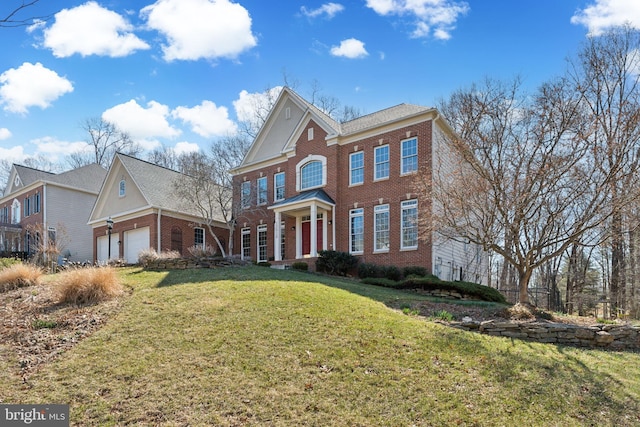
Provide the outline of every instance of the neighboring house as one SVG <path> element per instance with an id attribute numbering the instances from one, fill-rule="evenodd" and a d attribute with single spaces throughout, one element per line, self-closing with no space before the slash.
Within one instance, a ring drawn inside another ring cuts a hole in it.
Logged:
<path id="1" fill-rule="evenodd" d="M 129 264 L 138 263 L 138 252 L 151 248 L 159 253 L 165 251 L 177 251 L 183 255 L 188 255 L 188 248 L 195 246 L 216 246 L 205 225 L 207 221 L 201 217 L 197 210 L 176 196 L 173 183 L 185 176 L 180 173 L 118 152 L 114 158 L 90 216 L 89 223 L 93 230 L 93 239 L 94 259 L 99 262 L 104 262 L 110 259 L 122 259 Z M 225 222 L 221 219 L 213 224 L 216 234 L 224 243 L 228 240 L 229 232 Z M 113 221 L 110 234 L 107 224 L 107 220 Z"/>
<path id="2" fill-rule="evenodd" d="M 399 105 L 343 123 L 338 123 L 290 89 L 284 88 L 242 163 L 232 171 L 234 182 L 234 199 L 241 208 L 236 217 L 237 227 L 235 244 L 243 258 L 285 264 L 316 257 L 319 250 L 334 250 L 348 252 L 359 257 L 361 261 L 380 265 L 423 266 L 443 279 L 486 282 L 485 258 L 475 246 L 432 238 L 424 239 L 419 226 L 431 205 L 426 196 L 415 192 L 413 182 L 419 170 L 428 178 L 433 171 L 431 163 L 435 155 L 434 148 L 445 149 L 439 136 L 450 129 L 436 109 L 407 104 Z"/>
<path id="3" fill-rule="evenodd" d="M 0 253 L 32 256 L 37 242 L 49 244 L 51 239 L 60 239 L 59 243 L 64 246 L 61 255 L 74 261 L 87 261 L 93 259 L 92 229 L 86 224 L 107 171 L 96 163 L 59 174 L 52 173 L 14 164 L 10 172 L 8 182 L 0 202 Z M 42 235 L 35 230 L 42 230 Z"/>

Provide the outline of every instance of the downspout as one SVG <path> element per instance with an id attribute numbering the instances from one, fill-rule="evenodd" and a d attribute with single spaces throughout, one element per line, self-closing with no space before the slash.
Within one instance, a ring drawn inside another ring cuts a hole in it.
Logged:
<path id="1" fill-rule="evenodd" d="M 158 209 L 157 226 L 157 253 L 161 253 L 161 223 L 162 209 L 160 208 Z"/>

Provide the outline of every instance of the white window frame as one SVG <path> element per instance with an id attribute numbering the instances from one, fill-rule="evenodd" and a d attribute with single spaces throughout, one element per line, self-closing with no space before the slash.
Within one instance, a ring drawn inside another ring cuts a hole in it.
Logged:
<path id="1" fill-rule="evenodd" d="M 378 253 L 383 252 L 388 252 L 390 245 L 390 212 L 388 203 L 382 205 L 378 205 L 374 207 L 374 252 Z M 386 228 L 379 228 L 379 217 L 383 217 L 381 216 L 386 216 Z M 378 245 L 381 234 L 386 234 L 386 245 L 380 246 Z"/>
<path id="2" fill-rule="evenodd" d="M 21 206 L 20 202 L 16 199 L 15 198 L 11 206 L 11 223 L 14 224 L 19 224 L 21 220 L 20 213 L 21 215 Z"/>
<path id="3" fill-rule="evenodd" d="M 244 181 L 241 185 L 241 208 L 244 209 L 249 208 L 251 205 L 251 181 Z"/>
<path id="4" fill-rule="evenodd" d="M 326 157 L 318 155 L 309 155 L 300 161 L 296 166 L 296 191 L 304 191 L 312 189 L 326 186 L 327 180 L 327 161 Z M 315 186 L 311 186 L 302 188 L 302 170 L 305 166 L 314 161 L 319 161 L 322 165 L 322 177 L 321 184 Z"/>
<path id="5" fill-rule="evenodd" d="M 400 167 L 401 175 L 405 175 L 409 174 L 416 173 L 418 169 L 418 141 L 417 137 L 413 137 L 408 139 L 401 141 L 401 163 Z M 405 155 L 405 145 L 411 142 L 415 142 L 415 153 L 410 155 Z M 415 159 L 415 162 L 411 162 L 412 165 L 414 165 L 414 169 L 408 170 L 404 170 L 407 166 L 406 162 L 409 159 Z"/>
<path id="6" fill-rule="evenodd" d="M 267 225 L 265 224 L 257 226 L 257 256 L 256 258 L 258 263 L 263 262 L 267 262 L 268 256 L 268 246 Z M 264 256 L 260 256 L 262 251 Z M 265 240 L 261 241 L 262 237 Z"/>
<path id="7" fill-rule="evenodd" d="M 126 193 L 126 182 L 123 178 L 119 183 L 119 197 L 125 197 Z"/>
<path id="8" fill-rule="evenodd" d="M 262 177 L 257 179 L 257 205 L 263 205 L 267 204 L 268 198 L 268 194 L 267 177 Z"/>
<path id="9" fill-rule="evenodd" d="M 359 151 L 350 154 L 349 161 L 349 178 L 350 182 L 349 185 L 359 185 L 364 183 L 364 151 Z M 360 164 L 358 167 L 354 167 L 354 160 L 356 156 L 360 157 Z M 354 180 L 354 172 L 359 171 L 358 178 L 359 176 L 359 180 L 357 181 Z"/>
<path id="10" fill-rule="evenodd" d="M 280 172 L 275 174 L 274 175 L 274 201 L 278 201 L 286 199 L 285 198 L 285 183 L 286 177 L 285 172 Z M 282 185 L 278 185 L 278 180 L 281 176 L 282 181 Z M 281 191 L 281 195 L 278 194 L 280 189 Z"/>
<path id="11" fill-rule="evenodd" d="M 204 228 L 200 227 L 194 227 L 194 246 L 203 249 L 206 247 L 206 239 L 205 232 Z M 197 239 L 198 235 L 197 233 L 198 231 L 201 233 L 202 237 L 202 242 L 198 243 Z"/>
<path id="12" fill-rule="evenodd" d="M 245 227 L 247 228 L 242 228 L 241 233 L 241 258 L 242 260 L 246 260 L 251 258 L 251 232 L 249 227 Z M 248 236 L 248 241 L 249 245 L 245 247 L 245 236 Z"/>
<path id="13" fill-rule="evenodd" d="M 349 221 L 349 252 L 352 254 L 362 254 L 364 251 L 364 208 L 356 208 L 349 211 L 350 218 Z M 359 218 L 361 225 L 361 232 L 357 234 L 361 236 L 361 249 L 357 250 L 354 249 L 354 238 L 356 235 L 353 225 L 354 220 Z"/>
<path id="14" fill-rule="evenodd" d="M 380 146 L 374 148 L 374 173 L 373 177 L 374 181 L 388 179 L 390 174 L 390 148 L 388 144 Z M 378 162 L 377 158 L 379 150 L 380 151 L 384 149 L 387 153 L 387 157 L 386 161 L 382 162 Z M 378 176 L 380 168 L 382 164 L 386 164 L 386 175 Z"/>
<path id="15" fill-rule="evenodd" d="M 418 248 L 418 243 L 419 239 L 418 234 L 418 206 L 417 199 L 412 199 L 401 202 L 401 219 L 400 236 L 401 250 L 412 250 Z M 415 229 L 416 236 L 415 241 L 415 245 L 405 245 L 405 231 L 413 230 Z M 405 224 L 405 212 L 410 210 L 415 210 L 415 223 L 409 226 Z"/>

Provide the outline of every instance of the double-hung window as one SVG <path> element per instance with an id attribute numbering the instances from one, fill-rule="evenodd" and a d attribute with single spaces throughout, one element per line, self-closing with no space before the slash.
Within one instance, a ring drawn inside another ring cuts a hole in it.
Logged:
<path id="1" fill-rule="evenodd" d="M 267 179 L 266 177 L 262 177 L 257 180 L 257 205 L 263 205 L 267 203 Z"/>
<path id="2" fill-rule="evenodd" d="M 364 249 L 364 210 L 365 209 L 361 208 L 350 210 L 350 253 L 362 253 Z"/>
<path id="3" fill-rule="evenodd" d="M 194 230 L 194 246 L 198 247 L 199 248 L 204 249 L 205 245 L 205 237 L 204 230 L 203 228 L 195 227 Z"/>
<path id="4" fill-rule="evenodd" d="M 409 200 L 401 202 L 401 249 L 415 249 L 418 245 L 418 215 L 417 200 Z"/>
<path id="5" fill-rule="evenodd" d="M 241 256 L 243 260 L 247 260 L 251 258 L 251 247 L 250 228 L 246 227 L 241 230 Z"/>
<path id="6" fill-rule="evenodd" d="M 380 252 L 389 250 L 389 229 L 390 227 L 389 204 L 379 205 L 374 207 L 374 221 L 375 225 L 374 232 L 374 251 Z"/>
<path id="7" fill-rule="evenodd" d="M 267 225 L 259 225 L 257 229 L 258 235 L 258 245 L 257 262 L 267 262 Z"/>
<path id="8" fill-rule="evenodd" d="M 411 173 L 417 171 L 418 167 L 417 142 L 417 138 L 414 137 L 410 139 L 402 141 L 401 148 L 401 174 L 406 174 Z"/>
<path id="9" fill-rule="evenodd" d="M 364 181 L 364 152 L 360 151 L 355 153 L 350 154 L 350 185 L 362 184 Z"/>
<path id="10" fill-rule="evenodd" d="M 374 180 L 384 179 L 389 177 L 389 146 L 387 145 L 375 147 L 374 154 Z"/>
<path id="11" fill-rule="evenodd" d="M 251 181 L 244 181 L 241 185 L 241 206 L 244 210 L 245 209 L 251 206 Z"/>
<path id="12" fill-rule="evenodd" d="M 285 172 L 281 172 L 274 175 L 274 201 L 279 201 L 285 199 Z"/>

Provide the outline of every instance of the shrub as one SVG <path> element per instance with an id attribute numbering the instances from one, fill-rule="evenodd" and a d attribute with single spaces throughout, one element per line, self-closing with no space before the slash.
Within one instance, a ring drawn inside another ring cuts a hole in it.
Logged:
<path id="1" fill-rule="evenodd" d="M 150 248 L 140 251 L 138 254 L 138 262 L 144 266 L 146 266 L 150 263 L 156 261 L 160 261 L 174 259 L 181 259 L 181 254 L 177 251 L 163 251 L 158 254 L 154 248 Z"/>
<path id="2" fill-rule="evenodd" d="M 219 256 L 218 252 L 216 247 L 209 245 L 203 247 L 199 245 L 195 245 L 188 248 L 187 250 L 191 257 L 198 259 L 205 258 L 209 258 Z"/>
<path id="3" fill-rule="evenodd" d="M 391 288 L 400 288 L 403 286 L 402 282 L 399 282 L 385 278 L 374 277 L 370 277 L 361 280 L 361 282 L 366 284 Z"/>
<path id="4" fill-rule="evenodd" d="M 506 304 L 506 298 L 497 289 L 475 283 L 459 281 L 453 282 L 443 281 L 434 276 L 429 275 L 423 278 L 410 278 L 403 281 L 401 287 L 405 289 L 422 289 L 427 290 L 436 289 L 453 290 L 465 295 L 473 296 L 485 301 L 496 302 Z"/>
<path id="5" fill-rule="evenodd" d="M 373 278 L 380 277 L 380 273 L 379 269 L 377 265 L 372 263 L 359 263 L 357 273 L 359 278 L 363 279 L 368 278 Z"/>
<path id="6" fill-rule="evenodd" d="M 3 270 L 4 268 L 11 267 L 9 266 L 22 262 L 14 258 L 0 258 L 0 270 Z"/>
<path id="7" fill-rule="evenodd" d="M 115 269 L 111 267 L 94 267 L 86 269 L 72 270 L 61 273 L 55 285 L 58 299 L 60 303 L 91 304 L 113 298 L 123 293 L 123 288 Z"/>
<path id="8" fill-rule="evenodd" d="M 429 320 L 441 320 L 443 321 L 450 322 L 454 320 L 454 315 L 451 313 L 445 310 L 439 310 L 441 311 L 434 312 L 432 316 L 430 316 Z"/>
<path id="9" fill-rule="evenodd" d="M 427 269 L 421 266 L 408 266 L 403 268 L 403 276 L 406 277 L 412 276 L 421 277 L 425 277 L 428 273 Z"/>
<path id="10" fill-rule="evenodd" d="M 316 262 L 316 271 L 334 275 L 346 276 L 358 263 L 358 258 L 346 252 L 335 251 L 331 250 L 323 250 L 319 252 L 319 257 Z"/>
<path id="11" fill-rule="evenodd" d="M 32 264 L 26 264 L 19 262 L 0 270 L 0 292 L 4 292 L 22 287 L 38 284 L 43 273 L 40 268 Z"/>
<path id="12" fill-rule="evenodd" d="M 265 261 L 256 263 L 257 266 L 266 267 L 270 267 L 271 265 L 271 263 L 267 262 L 263 262 Z"/>
<path id="13" fill-rule="evenodd" d="M 392 266 L 386 266 L 382 267 L 382 270 L 384 274 L 384 277 L 390 280 L 398 281 L 402 279 L 402 273 L 401 271 L 398 267 L 390 265 Z"/>
<path id="14" fill-rule="evenodd" d="M 308 264 L 305 262 L 294 262 L 291 266 L 292 269 L 295 270 L 304 271 L 308 271 Z"/>

